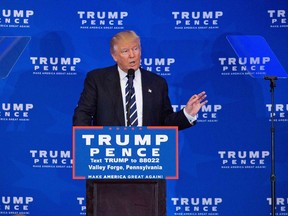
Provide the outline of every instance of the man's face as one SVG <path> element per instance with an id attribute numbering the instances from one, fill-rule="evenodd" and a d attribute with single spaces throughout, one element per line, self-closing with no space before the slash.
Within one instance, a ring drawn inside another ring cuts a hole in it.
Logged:
<path id="1" fill-rule="evenodd" d="M 130 69 L 132 69 L 137 70 L 140 66 L 141 53 L 141 49 L 140 44 L 138 39 L 130 39 L 132 40 L 118 41 L 118 42 L 114 47 L 114 53 L 112 53 L 112 56 L 115 61 L 122 70 L 126 72 Z"/>

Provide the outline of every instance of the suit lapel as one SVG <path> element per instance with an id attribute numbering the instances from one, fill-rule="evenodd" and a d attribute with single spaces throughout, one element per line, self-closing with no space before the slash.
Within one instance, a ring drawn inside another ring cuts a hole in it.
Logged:
<path id="1" fill-rule="evenodd" d="M 108 91 L 113 102 L 113 112 L 117 114 L 116 115 L 117 119 L 115 119 L 115 124 L 120 126 L 124 126 L 125 125 L 124 112 L 122 96 L 121 90 L 119 72 L 118 74 L 117 66 L 115 66 L 112 70 L 107 73 L 107 86 L 109 86 Z M 113 113 L 110 114 L 113 115 Z"/>
<path id="2" fill-rule="evenodd" d="M 143 124 L 144 126 L 149 124 L 149 118 L 146 118 L 151 115 L 148 113 L 150 109 L 151 105 L 150 95 L 152 90 L 151 89 L 151 84 L 149 79 L 145 71 L 141 70 L 142 89 L 143 101 Z"/>

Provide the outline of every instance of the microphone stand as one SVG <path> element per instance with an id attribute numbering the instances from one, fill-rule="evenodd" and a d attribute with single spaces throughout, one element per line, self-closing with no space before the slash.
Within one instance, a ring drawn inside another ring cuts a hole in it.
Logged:
<path id="1" fill-rule="evenodd" d="M 274 117 L 274 89 L 276 86 L 275 80 L 277 80 L 277 77 L 275 76 L 265 76 L 264 79 L 270 81 L 271 102 L 271 174 L 270 178 L 271 184 L 271 206 L 272 216 L 275 216 L 276 202 L 276 188 L 275 190 L 276 184 L 275 165 L 275 136 Z"/>

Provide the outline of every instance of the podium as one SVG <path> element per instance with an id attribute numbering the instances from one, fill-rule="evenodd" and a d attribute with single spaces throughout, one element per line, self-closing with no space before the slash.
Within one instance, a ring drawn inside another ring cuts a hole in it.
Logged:
<path id="1" fill-rule="evenodd" d="M 166 180 L 86 180 L 86 215 L 91 216 L 154 216 L 166 216 Z"/>
<path id="2" fill-rule="evenodd" d="M 77 126 L 73 128 L 73 179 L 77 180 L 86 180 L 86 215 L 91 216 L 166 216 L 166 179 L 178 179 L 178 127 L 172 127 L 81 127 Z"/>

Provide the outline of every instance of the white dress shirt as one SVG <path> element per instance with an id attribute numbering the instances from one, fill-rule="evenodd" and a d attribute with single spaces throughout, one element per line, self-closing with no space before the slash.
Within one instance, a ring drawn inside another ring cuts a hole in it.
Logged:
<path id="1" fill-rule="evenodd" d="M 138 126 L 143 126 L 143 106 L 142 89 L 141 74 L 140 69 L 139 69 L 135 71 L 135 77 L 133 81 L 133 85 L 135 90 L 136 102 L 137 110 L 138 122 Z M 125 126 L 127 126 L 126 106 L 125 105 L 126 101 L 125 100 L 125 87 L 128 79 L 127 77 L 127 73 L 122 70 L 118 67 L 118 73 L 119 71 L 121 89 L 123 101 L 125 123 Z M 197 116 L 192 116 L 188 114 L 184 107 L 184 114 L 190 123 L 190 124 L 194 124 L 192 123 L 197 120 Z"/>

